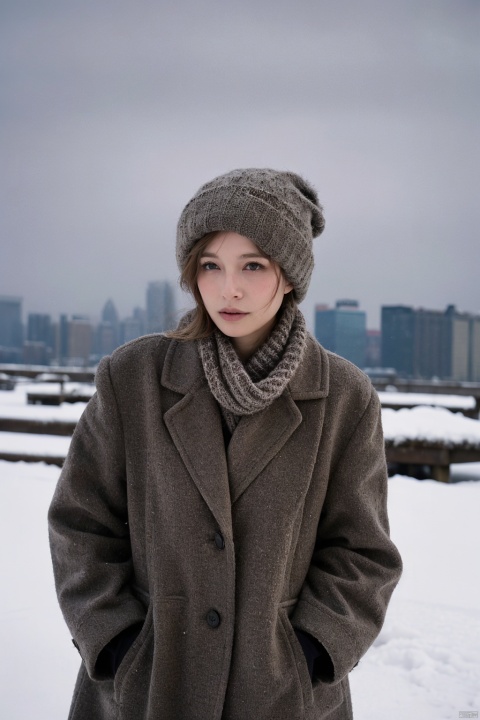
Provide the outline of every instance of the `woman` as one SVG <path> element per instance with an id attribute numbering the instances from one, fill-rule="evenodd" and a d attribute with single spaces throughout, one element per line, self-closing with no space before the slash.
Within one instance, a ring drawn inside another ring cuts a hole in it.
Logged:
<path id="1" fill-rule="evenodd" d="M 313 268 L 312 239 L 324 229 L 322 210 L 313 187 L 293 173 L 251 169 L 233 171 L 204 185 L 185 208 L 178 224 L 177 257 L 184 285 L 193 293 L 197 306 L 171 335 L 149 335 L 123 346 L 99 364 L 96 393 L 78 425 L 49 513 L 51 544 L 58 596 L 65 618 L 83 660 L 69 716 L 76 720 L 292 720 L 323 718 L 342 720 L 353 717 L 347 676 L 380 632 L 388 601 L 401 573 L 401 559 L 387 532 L 385 459 L 378 399 L 367 377 L 346 360 L 325 351 L 308 333 L 297 305 L 305 296 Z"/>

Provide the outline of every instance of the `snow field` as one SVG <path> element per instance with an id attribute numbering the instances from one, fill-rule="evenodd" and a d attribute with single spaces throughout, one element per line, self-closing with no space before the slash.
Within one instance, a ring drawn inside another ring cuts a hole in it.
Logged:
<path id="1" fill-rule="evenodd" d="M 480 498 L 480 482 L 447 485 L 397 476 L 389 481 L 389 508 L 392 537 L 401 551 L 404 562 L 404 574 L 394 593 L 383 631 L 351 677 L 355 717 L 366 720 L 421 718 L 427 720 L 458 718 L 460 711 L 480 710 L 480 576 L 478 526 L 478 509 Z"/>
<path id="2" fill-rule="evenodd" d="M 461 710 L 480 710 L 480 578 L 478 518 L 480 482 L 457 483 L 446 486 L 432 481 L 418 481 L 398 476 L 389 480 L 389 504 L 392 535 L 404 558 L 404 574 L 395 592 L 380 636 L 351 675 L 355 720 L 438 720 L 458 718 Z M 58 468 L 41 464 L 9 463 L 0 461 L 0 541 L 2 549 L 3 591 L 0 597 L 0 717 L 5 720 L 65 720 L 79 664 L 79 657 L 71 642 L 56 601 L 48 546 L 46 514 L 59 472 Z M 480 479 L 480 464 L 473 468 L 472 479 Z"/>

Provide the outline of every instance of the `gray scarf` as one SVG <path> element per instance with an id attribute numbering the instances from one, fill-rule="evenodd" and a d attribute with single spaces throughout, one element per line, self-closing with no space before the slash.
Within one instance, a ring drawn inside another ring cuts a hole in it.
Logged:
<path id="1" fill-rule="evenodd" d="M 244 366 L 234 349 L 231 340 L 217 329 L 208 337 L 197 341 L 200 355 L 207 380 L 212 393 L 219 404 L 228 429 L 232 434 L 242 415 L 251 415 L 265 408 L 281 395 L 294 375 L 301 361 L 306 343 L 306 327 L 304 318 L 300 310 L 294 304 L 289 304 L 284 309 L 278 321 L 268 339 L 249 359 Z"/>

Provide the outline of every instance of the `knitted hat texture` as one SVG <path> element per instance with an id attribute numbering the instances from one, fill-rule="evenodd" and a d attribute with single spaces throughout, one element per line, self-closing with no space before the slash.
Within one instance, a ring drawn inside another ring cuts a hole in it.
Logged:
<path id="1" fill-rule="evenodd" d="M 284 272 L 287 280 L 293 284 L 296 299 L 299 303 L 306 295 L 314 264 L 311 240 L 324 230 L 324 217 L 316 192 L 310 184 L 295 173 L 265 169 L 237 169 L 218 177 L 202 186 L 182 211 L 177 228 L 176 254 L 178 266 L 182 272 L 190 251 L 196 242 L 210 232 L 218 231 L 235 232 L 249 238 L 267 255 L 277 262 Z"/>

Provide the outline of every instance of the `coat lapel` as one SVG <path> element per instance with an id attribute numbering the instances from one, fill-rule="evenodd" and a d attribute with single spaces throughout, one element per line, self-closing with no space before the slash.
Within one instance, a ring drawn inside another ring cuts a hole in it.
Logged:
<path id="1" fill-rule="evenodd" d="M 165 412 L 164 420 L 173 441 L 192 479 L 224 533 L 232 537 L 231 508 L 227 465 L 219 410 L 204 378 L 194 344 L 172 342 L 165 364 L 161 384 L 185 395 L 182 399 Z"/>
<path id="2" fill-rule="evenodd" d="M 328 356 L 326 352 L 311 335 L 308 335 L 304 357 L 294 377 L 283 394 L 264 410 L 251 416 L 243 416 L 234 432 L 228 448 L 228 468 L 230 483 L 231 503 L 235 503 L 252 482 L 279 452 L 302 422 L 302 415 L 296 401 L 302 400 L 317 400 L 325 397 L 329 394 L 328 377 Z M 319 413 L 320 424 L 323 413 Z"/>
<path id="3" fill-rule="evenodd" d="M 282 448 L 301 422 L 303 416 L 287 390 L 266 409 L 251 416 L 242 417 L 232 436 L 228 449 L 228 466 L 230 481 L 231 502 L 233 504 Z"/>

